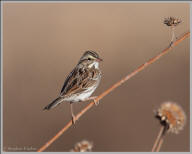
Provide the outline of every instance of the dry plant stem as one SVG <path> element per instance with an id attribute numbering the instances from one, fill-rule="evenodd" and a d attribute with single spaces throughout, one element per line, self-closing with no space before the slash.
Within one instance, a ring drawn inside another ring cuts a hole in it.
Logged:
<path id="1" fill-rule="evenodd" d="M 148 66 L 156 61 L 161 57 L 169 52 L 172 48 L 173 47 L 177 45 L 184 40 L 190 36 L 190 32 L 189 32 L 185 34 L 179 39 L 172 44 L 172 47 L 169 47 L 163 50 L 161 53 L 147 61 L 147 62 L 140 66 L 131 73 L 129 74 L 125 77 L 116 83 L 106 90 L 94 100 L 97 102 L 103 98 L 103 97 L 107 95 L 122 84 L 135 75 L 144 69 Z M 68 129 L 72 126 L 72 120 L 71 120 L 53 137 L 44 145 L 36 152 L 41 152 L 43 151 L 49 146 L 58 138 Z M 84 109 L 77 114 L 75 119 L 77 120 L 86 112 L 92 107 L 95 105 L 94 101 L 93 101 L 87 105 Z"/>
<path id="2" fill-rule="evenodd" d="M 157 147 L 156 152 L 159 152 L 164 140 L 164 136 L 162 136 Z"/>
<path id="3" fill-rule="evenodd" d="M 170 45 L 171 47 L 174 41 L 175 39 L 176 41 L 175 31 L 175 27 L 173 26 L 171 26 L 171 33 L 172 37 L 171 40 Z"/>
<path id="4" fill-rule="evenodd" d="M 162 137 L 165 127 L 163 126 L 161 126 L 159 133 L 156 139 L 152 148 L 152 152 L 154 152 L 157 147 L 159 142 Z"/>

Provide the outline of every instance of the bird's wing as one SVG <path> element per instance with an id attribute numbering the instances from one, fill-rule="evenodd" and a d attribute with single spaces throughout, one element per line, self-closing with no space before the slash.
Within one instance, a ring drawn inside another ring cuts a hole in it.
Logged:
<path id="1" fill-rule="evenodd" d="M 97 84 L 98 80 L 97 79 L 98 73 L 100 73 L 98 69 L 93 68 L 91 69 L 75 68 L 69 75 L 65 81 L 65 82 L 61 91 L 61 96 L 65 96 L 70 95 L 76 93 L 80 93 L 86 90 L 90 87 L 96 84 Z"/>

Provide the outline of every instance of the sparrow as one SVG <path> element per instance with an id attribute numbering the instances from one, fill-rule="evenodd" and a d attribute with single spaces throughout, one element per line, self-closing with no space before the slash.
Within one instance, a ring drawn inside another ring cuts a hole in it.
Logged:
<path id="1" fill-rule="evenodd" d="M 94 91 L 95 91 L 99 84 L 101 79 L 101 72 L 99 66 L 99 65 L 102 60 L 99 56 L 95 51 L 85 51 L 75 68 L 72 71 L 67 77 L 62 88 L 59 96 L 52 102 L 46 106 L 45 105 L 44 110 L 49 110 L 55 107 L 63 102 L 69 102 L 70 104 L 72 120 L 73 124 L 75 124 L 76 119 L 73 111 L 73 107 L 72 104 L 76 102 L 81 102 L 91 100 L 93 100 L 96 106 L 99 103 L 95 100 L 97 96 L 94 96 L 90 97 Z"/>

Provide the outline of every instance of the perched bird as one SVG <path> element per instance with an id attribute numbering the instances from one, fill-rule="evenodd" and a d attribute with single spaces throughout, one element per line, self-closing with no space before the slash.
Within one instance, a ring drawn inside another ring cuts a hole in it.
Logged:
<path id="1" fill-rule="evenodd" d="M 94 101 L 97 106 L 98 102 L 95 101 L 96 96 L 92 97 L 90 97 L 95 90 L 98 86 L 100 82 L 101 78 L 101 72 L 99 68 L 99 64 L 102 60 L 96 52 L 92 51 L 86 51 L 82 56 L 76 66 L 68 76 L 65 81 L 62 89 L 58 98 L 57 98 L 51 103 L 44 108 L 44 110 L 49 110 L 55 107 L 61 103 L 65 101 L 66 102 L 70 102 L 71 111 L 72 119 L 73 124 L 76 122 L 75 115 L 74 116 L 72 104 L 75 102 L 79 102 L 91 100 L 95 100 Z"/>

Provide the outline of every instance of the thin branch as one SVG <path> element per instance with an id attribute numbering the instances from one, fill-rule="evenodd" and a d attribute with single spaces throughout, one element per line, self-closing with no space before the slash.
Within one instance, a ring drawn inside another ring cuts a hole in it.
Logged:
<path id="1" fill-rule="evenodd" d="M 159 142 L 162 137 L 164 130 L 164 126 L 161 126 L 160 130 L 156 139 L 152 148 L 152 152 L 154 152 L 157 147 Z"/>
<path id="2" fill-rule="evenodd" d="M 129 74 L 125 77 L 113 85 L 96 98 L 95 102 L 100 100 L 111 92 L 115 89 L 121 85 L 129 79 L 134 76 L 141 71 L 151 64 L 158 60 L 161 57 L 169 52 L 172 48 L 173 47 L 177 45 L 184 40 L 190 36 L 190 32 L 189 32 L 185 34 L 179 39 L 174 42 L 171 47 L 169 47 L 163 50 L 161 53 L 147 61 L 147 62 L 140 66 L 131 73 Z M 72 120 L 71 120 L 53 137 L 44 145 L 36 152 L 41 152 L 43 151 L 49 146 L 58 138 L 67 130 L 72 126 Z M 86 112 L 92 107 L 94 106 L 94 102 L 91 102 L 81 111 L 76 115 L 75 119 L 77 120 Z"/>
<path id="3" fill-rule="evenodd" d="M 164 140 L 164 137 L 162 136 L 157 147 L 156 152 L 159 152 Z"/>

